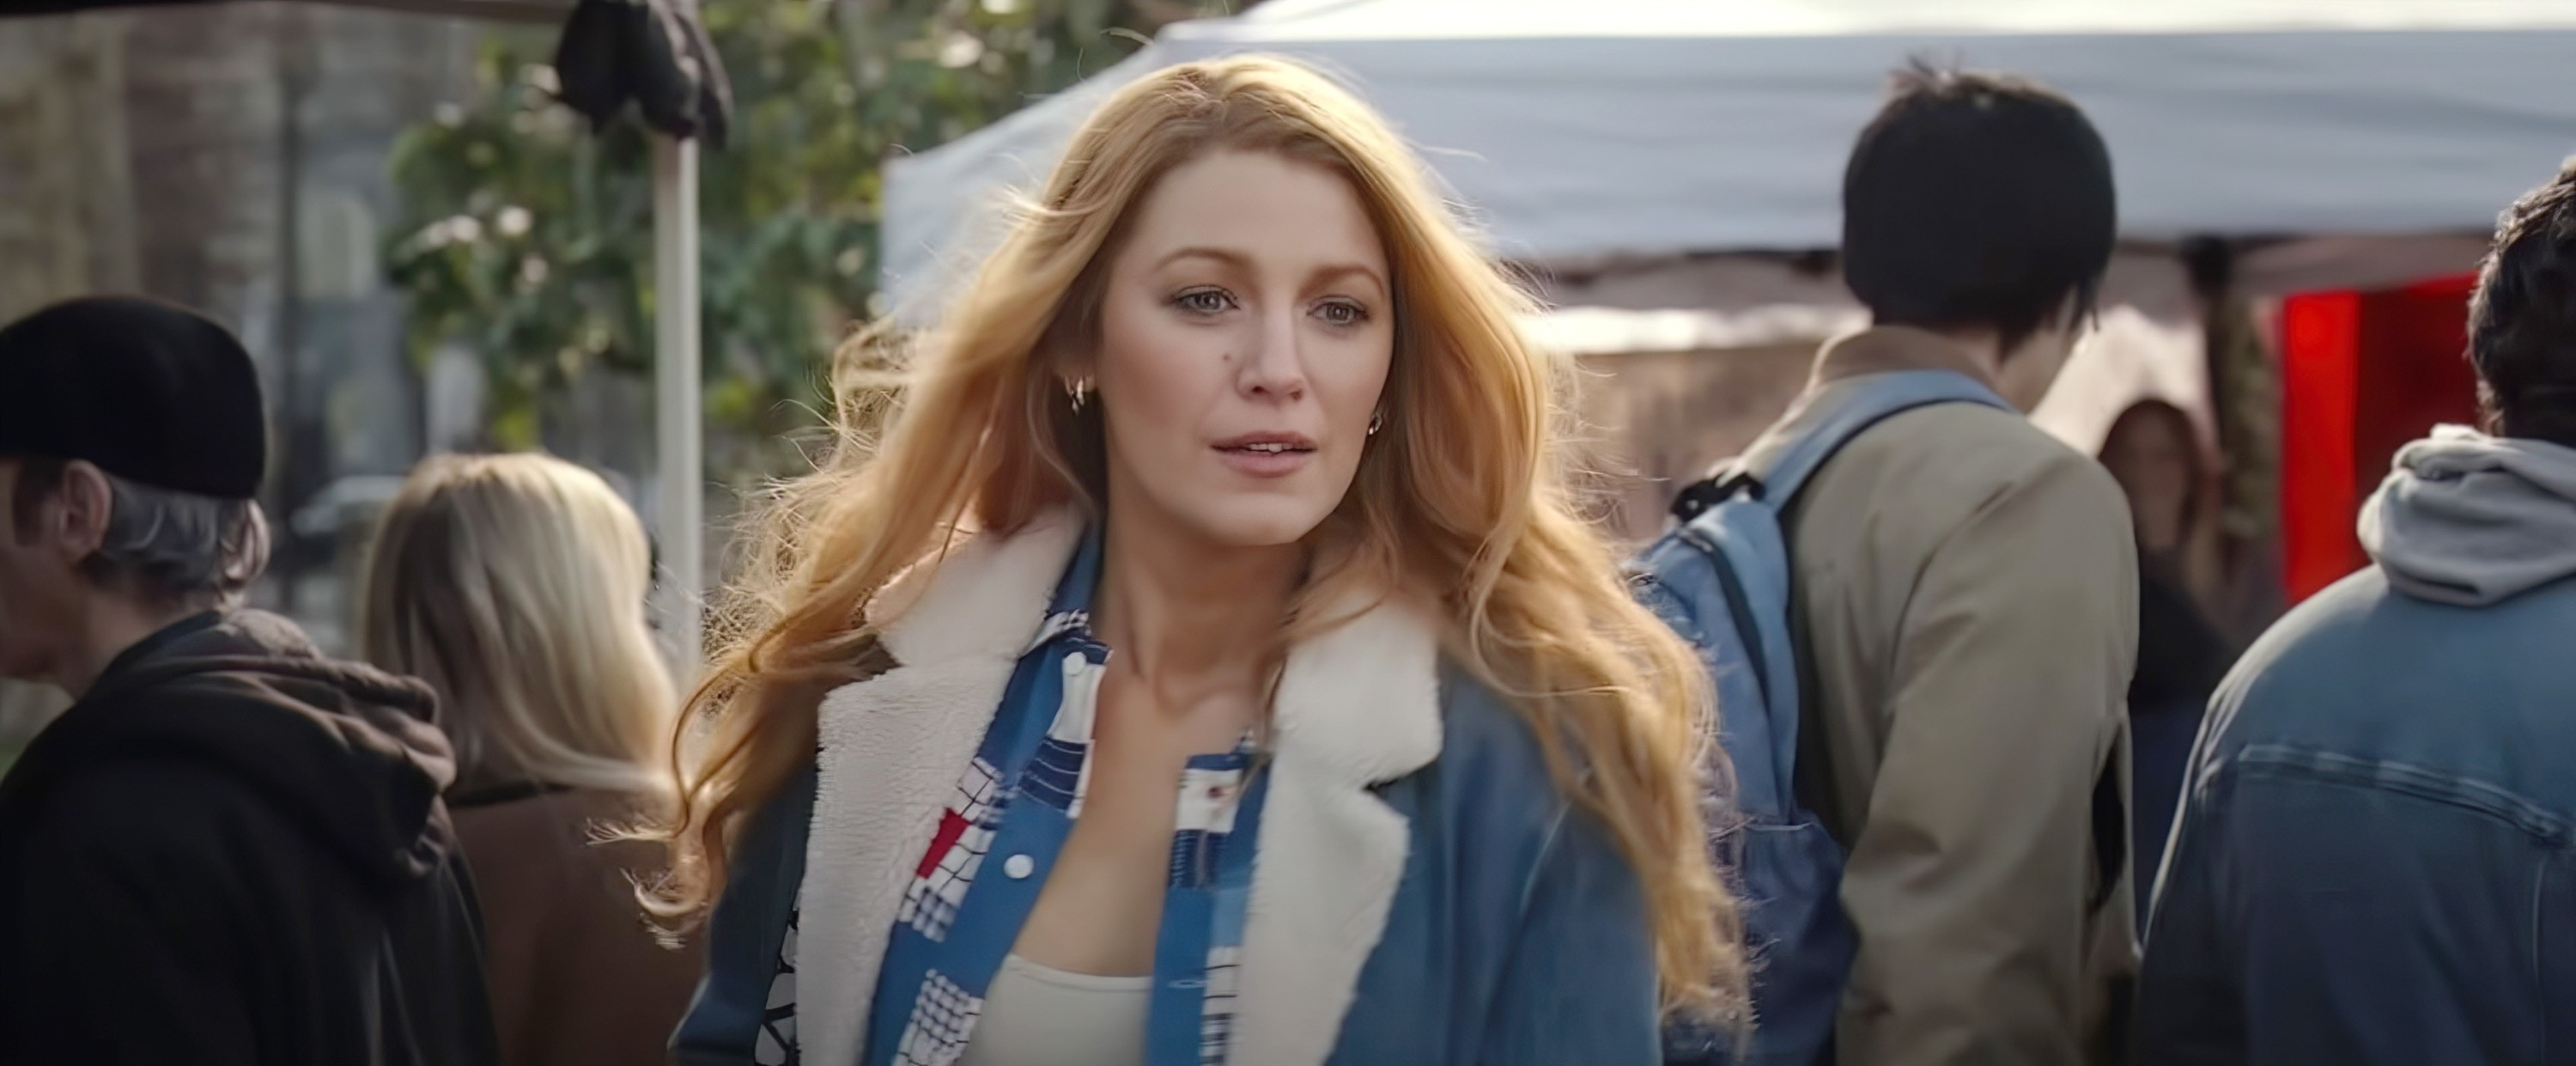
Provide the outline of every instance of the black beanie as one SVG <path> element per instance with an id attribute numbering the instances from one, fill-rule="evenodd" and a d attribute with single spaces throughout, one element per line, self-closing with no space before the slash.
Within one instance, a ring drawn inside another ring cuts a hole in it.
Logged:
<path id="1" fill-rule="evenodd" d="M 265 421 L 258 375 L 250 356 L 228 330 L 191 310 L 136 297 L 89 297 L 51 305 L 0 330 L 0 453 L 86 461 L 117 477 L 156 488 L 226 499 L 248 499 L 257 495 L 266 463 Z"/>

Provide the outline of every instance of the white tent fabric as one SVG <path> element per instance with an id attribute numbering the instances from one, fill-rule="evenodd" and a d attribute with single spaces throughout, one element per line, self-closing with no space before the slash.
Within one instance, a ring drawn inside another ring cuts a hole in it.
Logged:
<path id="1" fill-rule="evenodd" d="M 998 235 L 1008 198 L 1040 183 L 1077 124 L 1115 87 L 1167 64 L 1252 49 L 1298 56 L 1337 74 L 1393 119 L 1489 230 L 1499 253 L 1524 261 L 1829 247 L 1837 243 L 1839 177 L 1851 140 L 1875 108 L 1890 70 L 1914 55 L 2033 75 L 2081 102 L 2112 144 L 2127 237 L 2152 240 L 2192 235 L 2385 234 L 2482 231 L 2513 196 L 2550 175 L 2576 144 L 2576 6 L 2571 0 L 2166 0 L 2141 4 L 2070 0 L 1629 0 L 1274 0 L 1238 17 L 1179 23 L 1129 60 L 971 136 L 893 165 L 886 198 L 884 275 L 901 314 L 925 316 Z"/>

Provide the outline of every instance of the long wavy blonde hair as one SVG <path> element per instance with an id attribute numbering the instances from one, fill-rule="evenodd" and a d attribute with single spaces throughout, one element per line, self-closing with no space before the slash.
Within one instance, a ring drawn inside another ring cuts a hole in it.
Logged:
<path id="1" fill-rule="evenodd" d="M 678 820 L 666 828 L 676 871 L 661 910 L 687 921 L 719 893 L 733 829 L 815 754 L 819 694 L 883 658 L 869 606 L 902 569 L 929 564 L 968 533 L 1010 534 L 1051 508 L 1104 501 L 1099 411 L 1078 412 L 1060 388 L 1068 362 L 1097 343 L 1105 275 L 1126 221 L 1163 173 L 1206 152 L 1267 151 L 1331 169 L 1351 182 L 1387 249 L 1395 293 L 1397 344 L 1383 406 L 1387 418 L 1342 504 L 1309 539 L 1310 575 L 1291 608 L 1289 639 L 1335 623 L 1315 614 L 1350 593 L 1420 597 L 1446 614 L 1448 653 L 1527 715 L 1563 790 L 1610 827 L 1645 888 L 1667 1007 L 1739 1017 L 1746 991 L 1736 907 L 1714 876 L 1704 850 L 1698 779 L 1711 734 L 1710 686 L 1694 653 L 1630 597 L 1609 544 L 1578 512 L 1561 449 L 1572 367 L 1531 348 L 1516 325 L 1530 303 L 1444 211 L 1411 153 L 1366 106 L 1318 74 L 1279 59 L 1243 57 L 1166 68 L 1118 91 L 1076 135 L 1050 181 L 928 340 L 879 441 L 861 439 L 880 392 L 842 389 L 842 446 L 813 473 L 780 487 L 717 632 L 729 635 L 690 708 L 711 721 L 696 763 L 684 768 Z M 879 352 L 862 337 L 844 355 Z"/>
<path id="2" fill-rule="evenodd" d="M 668 751 L 677 696 L 643 609 L 652 565 L 648 541 L 633 511 L 601 477 L 572 464 L 539 454 L 432 457 L 417 468 L 380 519 L 363 577 L 357 639 L 362 656 L 379 667 L 426 680 L 440 696 L 441 724 L 458 749 L 460 791 L 525 782 L 617 791 L 660 804 L 672 793 Z"/>

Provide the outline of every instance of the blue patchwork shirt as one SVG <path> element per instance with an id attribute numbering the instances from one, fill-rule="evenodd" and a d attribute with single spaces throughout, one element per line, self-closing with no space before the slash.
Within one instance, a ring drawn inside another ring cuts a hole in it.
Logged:
<path id="1" fill-rule="evenodd" d="M 1081 810 L 1087 783 L 1096 701 L 1110 651 L 1091 635 L 1089 620 L 1102 549 L 1096 533 L 1086 537 L 1061 579 L 1043 625 L 1020 659 L 974 760 L 964 768 L 931 844 L 919 860 L 890 938 L 871 1010 L 863 1066 L 927 1066 L 954 1062 L 971 1039 L 991 982 L 1014 944 Z M 1146 1041 L 1148 1066 L 1220 1066 L 1226 1061 L 1234 1013 L 1235 984 L 1265 777 L 1251 773 L 1257 754 L 1248 740 L 1230 753 L 1192 757 L 1178 782 L 1176 821 L 1156 948 Z M 766 1066 L 799 1064 L 794 1022 L 795 937 L 790 917 L 754 1059 Z"/>

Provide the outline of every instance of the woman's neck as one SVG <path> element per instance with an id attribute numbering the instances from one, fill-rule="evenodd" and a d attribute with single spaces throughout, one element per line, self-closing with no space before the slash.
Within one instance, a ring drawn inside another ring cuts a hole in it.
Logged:
<path id="1" fill-rule="evenodd" d="M 1303 548 L 1294 544 L 1254 548 L 1216 546 L 1151 520 L 1109 523 L 1106 533 L 1100 583 L 1092 614 L 1094 633 L 1121 657 L 1125 671 L 1159 691 L 1189 693 L 1236 686 L 1256 678 L 1274 648 L 1303 564 Z"/>

